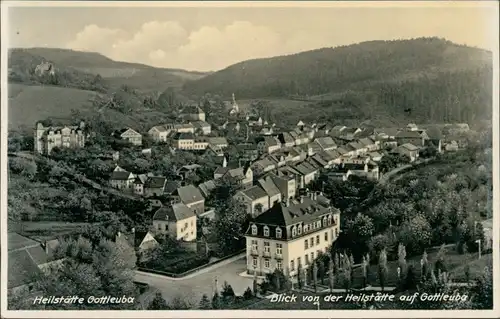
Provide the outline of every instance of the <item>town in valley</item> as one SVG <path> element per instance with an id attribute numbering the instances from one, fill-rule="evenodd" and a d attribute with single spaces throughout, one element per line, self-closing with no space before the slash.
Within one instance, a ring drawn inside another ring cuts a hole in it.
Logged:
<path id="1" fill-rule="evenodd" d="M 491 83 L 491 52 L 456 44 L 440 38 L 420 38 L 408 40 L 374 41 L 259 60 L 249 60 L 212 73 L 195 72 L 114 61 L 100 54 L 64 49 L 36 48 L 9 48 L 8 221 L 8 310 L 159 310 L 446 309 L 492 309 L 493 198 L 492 179 Z M 411 302 L 398 301 L 414 294 L 466 294 L 468 299 L 437 302 L 417 298 Z M 378 292 L 397 296 L 392 299 L 361 298 Z M 425 75 L 413 77 L 404 72 L 412 68 Z M 298 296 L 292 301 L 275 301 L 284 296 Z M 465 66 L 461 69 L 449 67 L 449 61 Z M 379 71 L 378 60 L 389 71 Z"/>

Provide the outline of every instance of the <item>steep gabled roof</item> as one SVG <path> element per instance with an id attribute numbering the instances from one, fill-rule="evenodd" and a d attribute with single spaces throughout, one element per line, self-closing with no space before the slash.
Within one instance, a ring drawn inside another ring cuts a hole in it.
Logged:
<path id="1" fill-rule="evenodd" d="M 266 192 L 259 186 L 254 186 L 252 187 L 241 191 L 245 196 L 249 198 L 253 201 L 268 196 Z"/>
<path id="2" fill-rule="evenodd" d="M 267 194 L 270 197 L 280 194 L 280 191 L 274 183 L 272 179 L 270 177 L 266 177 L 259 180 L 258 179 L 258 183 Z"/>
<path id="3" fill-rule="evenodd" d="M 124 171 L 113 171 L 110 179 L 113 180 L 127 180 L 130 178 L 131 174 L 130 172 Z"/>
<path id="4" fill-rule="evenodd" d="M 285 227 L 302 222 L 307 222 L 319 219 L 318 218 L 331 212 L 330 208 L 324 206 L 313 200 L 308 197 L 304 197 L 302 202 L 295 200 L 290 201 L 289 206 L 287 206 L 283 203 L 277 203 L 268 210 L 254 219 L 251 224 L 257 224 L 277 226 Z M 251 230 L 250 228 L 247 234 L 251 234 Z"/>
<path id="5" fill-rule="evenodd" d="M 183 203 L 176 203 L 169 206 L 164 206 L 158 209 L 153 216 L 153 220 L 172 221 L 178 221 L 186 219 L 195 216 L 194 211 L 188 207 Z"/>
<path id="6" fill-rule="evenodd" d="M 193 185 L 189 185 L 178 188 L 176 192 L 180 198 L 183 203 L 187 205 L 193 203 L 204 200 L 204 198 L 201 193 L 200 190 Z"/>

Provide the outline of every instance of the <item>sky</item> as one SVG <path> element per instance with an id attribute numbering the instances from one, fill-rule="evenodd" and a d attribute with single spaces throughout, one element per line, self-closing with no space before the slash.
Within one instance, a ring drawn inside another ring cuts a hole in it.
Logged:
<path id="1" fill-rule="evenodd" d="M 86 5 L 58 7 L 26 6 L 8 8 L 8 47 L 52 47 L 97 52 L 115 60 L 142 63 L 158 67 L 178 68 L 196 71 L 215 71 L 244 60 L 290 54 L 325 47 L 332 47 L 374 40 L 406 39 L 427 36 L 438 36 L 458 43 L 493 50 L 496 46 L 498 26 L 496 21 L 498 12 L 484 5 L 464 5 L 445 3 L 424 6 L 400 2 L 386 5 L 371 5 L 351 4 L 334 7 L 330 5 L 321 8 L 313 5 L 299 7 L 259 6 L 212 7 L 197 5 L 189 7 L 159 7 L 160 3 L 139 4 L 133 7 L 123 7 L 128 4 L 115 3 L 113 7 L 100 7 Z"/>

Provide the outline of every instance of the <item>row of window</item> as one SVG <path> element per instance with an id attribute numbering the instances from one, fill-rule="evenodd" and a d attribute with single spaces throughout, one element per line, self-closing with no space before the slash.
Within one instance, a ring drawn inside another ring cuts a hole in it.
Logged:
<path id="1" fill-rule="evenodd" d="M 264 268 L 269 269 L 270 267 L 270 261 L 269 259 L 265 259 L 264 262 Z M 276 269 L 281 270 L 282 270 L 282 263 L 279 259 L 276 263 Z M 257 268 L 258 266 L 258 262 L 257 258 L 253 258 L 252 264 L 254 268 Z"/>
<path id="2" fill-rule="evenodd" d="M 333 221 L 332 215 L 328 215 L 328 217 L 324 216 L 322 220 L 315 221 L 311 224 L 307 224 L 302 227 L 302 225 L 292 226 L 292 238 L 298 235 L 300 236 L 303 232 L 306 233 L 310 231 L 313 231 L 319 228 L 328 226 L 332 225 Z M 268 226 L 264 226 L 264 230 L 263 233 L 265 237 L 270 237 L 270 230 Z M 281 228 L 277 227 L 275 233 L 276 238 L 282 238 L 282 232 Z M 258 229 L 257 225 L 252 225 L 252 235 L 258 235 Z"/>
<path id="3" fill-rule="evenodd" d="M 315 257 L 315 253 L 313 252 L 309 253 L 311 254 L 305 254 L 304 259 L 305 257 L 305 265 L 309 265 L 312 261 L 313 262 Z M 295 269 L 295 260 L 291 260 L 290 263 L 290 271 L 294 271 Z M 302 257 L 298 257 L 297 260 L 297 267 L 299 267 L 299 265 L 302 265 L 301 258 Z M 322 252 L 321 250 L 317 250 L 316 252 L 316 256 L 319 256 Z M 324 253 L 328 253 L 328 247 L 325 247 L 324 249 Z"/>
<path id="4" fill-rule="evenodd" d="M 283 247 L 281 243 L 276 243 L 276 254 L 278 255 L 282 255 L 282 247 Z M 256 240 L 252 240 L 251 243 L 251 247 L 253 251 L 258 251 L 258 241 Z M 264 242 L 264 253 L 269 253 L 270 255 L 270 242 Z"/>

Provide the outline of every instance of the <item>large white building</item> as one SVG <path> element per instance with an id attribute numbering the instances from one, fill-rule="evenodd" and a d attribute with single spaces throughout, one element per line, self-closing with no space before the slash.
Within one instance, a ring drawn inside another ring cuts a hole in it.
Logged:
<path id="1" fill-rule="evenodd" d="M 326 253 L 331 245 L 338 237 L 340 230 L 340 211 L 330 206 L 329 202 L 324 196 L 312 193 L 307 196 L 303 196 L 299 199 L 278 203 L 252 221 L 245 235 L 247 248 L 247 272 L 251 274 L 255 272 L 259 275 L 271 273 L 276 269 L 287 270 L 292 277 L 296 277 L 299 264 L 305 269 L 321 253 Z"/>
<path id="2" fill-rule="evenodd" d="M 44 154 L 49 155 L 54 147 L 62 148 L 79 148 L 85 146 L 86 137 L 84 131 L 85 123 L 83 122 L 76 126 L 51 126 L 45 127 L 40 121 L 36 125 L 34 132 L 34 151 L 40 154 Z"/>

